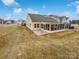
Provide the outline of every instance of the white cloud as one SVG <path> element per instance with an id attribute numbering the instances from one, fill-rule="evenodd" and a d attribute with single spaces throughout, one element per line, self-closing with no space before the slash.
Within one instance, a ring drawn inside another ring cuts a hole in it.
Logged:
<path id="1" fill-rule="evenodd" d="M 7 6 L 18 6 L 19 4 L 14 0 L 0 0 Z"/>
<path id="2" fill-rule="evenodd" d="M 24 11 L 20 8 L 14 8 L 14 12 L 12 12 L 16 15 L 18 15 L 22 13 Z"/>
<path id="3" fill-rule="evenodd" d="M 39 14 L 39 12 L 34 10 L 30 8 L 28 8 L 27 11 L 27 13 L 30 13 Z"/>
<path id="4" fill-rule="evenodd" d="M 14 3 L 14 0 L 2 0 L 2 2 L 6 5 L 10 5 Z"/>
<path id="5" fill-rule="evenodd" d="M 79 5 L 76 5 L 76 13 L 79 14 Z"/>
<path id="6" fill-rule="evenodd" d="M 79 1 L 75 1 L 75 4 L 79 4 Z"/>
<path id="7" fill-rule="evenodd" d="M 75 6 L 79 4 L 79 1 L 73 1 L 75 2 L 70 2 L 70 3 L 66 5 L 68 6 Z"/>
<path id="8" fill-rule="evenodd" d="M 73 2 L 69 2 L 71 3 L 66 5 L 69 6 L 73 6 L 75 9 L 75 13 L 78 14 L 79 14 L 79 1 L 75 1 Z"/>
<path id="9" fill-rule="evenodd" d="M 23 11 L 23 9 L 21 8 L 19 3 L 15 0 L 1 0 L 4 4 L 5 5 L 11 7 L 13 12 L 12 11 L 11 15 L 6 16 L 5 19 L 17 18 L 20 17 L 22 15 Z M 13 18 L 12 16 L 13 14 Z M 17 17 L 17 16 L 18 16 L 19 17 Z"/>
<path id="10" fill-rule="evenodd" d="M 52 15 L 53 13 L 52 12 L 48 12 L 47 15 Z"/>

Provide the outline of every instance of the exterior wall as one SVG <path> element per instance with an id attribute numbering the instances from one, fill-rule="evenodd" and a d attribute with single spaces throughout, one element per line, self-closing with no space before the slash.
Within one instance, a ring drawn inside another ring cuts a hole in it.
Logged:
<path id="1" fill-rule="evenodd" d="M 63 23 L 65 28 L 69 28 L 70 26 L 70 22 L 67 18 L 63 18 L 62 20 L 62 24 Z"/>
<path id="2" fill-rule="evenodd" d="M 62 23 L 68 23 L 69 25 L 69 20 L 65 18 L 63 18 L 62 21 Z"/>
<path id="3" fill-rule="evenodd" d="M 58 22 L 62 24 L 67 23 L 69 24 L 70 23 L 68 19 L 65 17 L 61 19 L 57 18 L 52 16 L 51 18 L 53 18 L 57 20 Z M 61 22 L 61 20 L 62 20 L 62 21 Z"/>
<path id="4" fill-rule="evenodd" d="M 33 25 L 30 17 L 28 16 L 26 20 L 26 25 L 29 29 L 33 30 Z"/>
<path id="5" fill-rule="evenodd" d="M 55 17 L 50 17 L 56 19 L 60 24 L 60 19 Z"/>
<path id="6" fill-rule="evenodd" d="M 32 23 L 33 29 L 34 31 L 42 29 L 41 28 L 41 22 L 34 22 Z M 39 24 L 39 28 L 34 28 L 34 24 Z"/>

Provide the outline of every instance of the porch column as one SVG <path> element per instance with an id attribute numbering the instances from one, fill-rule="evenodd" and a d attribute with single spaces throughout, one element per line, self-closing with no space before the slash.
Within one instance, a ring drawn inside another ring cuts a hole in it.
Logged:
<path id="1" fill-rule="evenodd" d="M 53 23 L 53 30 L 55 30 L 55 25 Z"/>
<path id="2" fill-rule="evenodd" d="M 64 23 L 64 29 L 66 29 L 66 25 Z"/>
<path id="3" fill-rule="evenodd" d="M 46 30 L 46 24 L 44 24 L 44 30 Z"/>
<path id="4" fill-rule="evenodd" d="M 57 24 L 57 30 L 59 30 L 59 24 Z"/>
<path id="5" fill-rule="evenodd" d="M 56 27 L 57 29 L 55 30 L 58 30 L 58 23 Z"/>

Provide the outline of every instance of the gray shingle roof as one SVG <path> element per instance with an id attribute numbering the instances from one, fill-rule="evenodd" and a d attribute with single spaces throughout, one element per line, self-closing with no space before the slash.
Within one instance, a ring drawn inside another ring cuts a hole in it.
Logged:
<path id="1" fill-rule="evenodd" d="M 64 18 L 68 19 L 68 17 L 64 16 L 58 16 L 54 15 L 50 15 L 47 17 L 52 17 L 59 18 L 61 20 Z"/>
<path id="2" fill-rule="evenodd" d="M 34 22 L 49 22 L 58 23 L 58 21 L 57 20 L 50 17 L 44 16 L 45 15 L 33 14 L 28 14 L 30 17 L 33 23 Z"/>
<path id="3" fill-rule="evenodd" d="M 48 15 L 48 17 L 52 17 L 59 18 L 61 17 L 54 15 Z"/>

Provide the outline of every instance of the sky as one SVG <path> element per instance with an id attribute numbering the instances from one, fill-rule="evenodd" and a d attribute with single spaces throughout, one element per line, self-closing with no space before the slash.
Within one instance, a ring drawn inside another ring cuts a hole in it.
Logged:
<path id="1" fill-rule="evenodd" d="M 25 19 L 26 18 L 28 13 L 40 14 L 45 15 L 50 15 L 51 14 L 59 16 L 65 16 L 69 17 L 70 20 L 74 20 L 75 18 L 75 20 L 79 19 L 79 0 L 0 0 L 0 18 L 9 19 L 16 19 L 14 20 L 21 19 Z"/>

